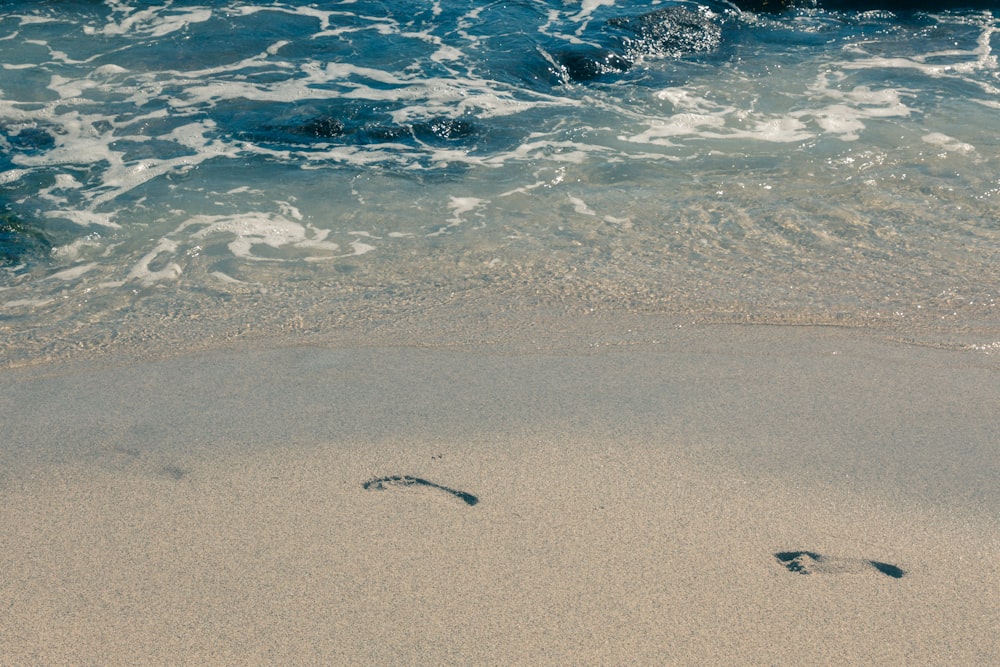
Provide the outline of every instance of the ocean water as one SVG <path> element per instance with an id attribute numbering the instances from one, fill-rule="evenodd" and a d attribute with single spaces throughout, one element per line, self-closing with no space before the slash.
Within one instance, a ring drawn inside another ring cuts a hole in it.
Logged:
<path id="1" fill-rule="evenodd" d="M 991 352 L 1000 345 L 1000 15 L 986 11 L 911 12 L 795 10 L 772 16 L 739 11 L 725 2 L 403 0 L 324 2 L 7 0 L 0 8 L 0 238 L 0 343 L 9 364 L 119 346 L 156 348 L 298 331 L 321 331 L 410 317 L 433 318 L 443 305 L 472 317 L 528 306 L 556 311 L 661 313 L 688 319 L 858 326 L 933 343 Z"/>

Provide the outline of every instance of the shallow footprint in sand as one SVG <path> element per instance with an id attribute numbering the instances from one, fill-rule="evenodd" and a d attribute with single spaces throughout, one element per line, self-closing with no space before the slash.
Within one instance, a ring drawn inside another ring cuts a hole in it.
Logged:
<path id="1" fill-rule="evenodd" d="M 366 490 L 383 490 L 391 485 L 406 486 L 420 485 L 429 487 L 440 490 L 455 496 L 467 504 L 472 506 L 478 503 L 478 499 L 475 495 L 440 485 L 421 478 L 405 475 L 394 475 L 369 480 L 363 483 L 362 487 Z"/>
<path id="2" fill-rule="evenodd" d="M 791 572 L 808 575 L 813 573 L 824 574 L 857 573 L 873 569 L 887 576 L 898 579 L 904 576 L 905 572 L 897 566 L 879 561 L 826 556 L 810 551 L 787 551 L 774 553 L 775 558 Z"/>

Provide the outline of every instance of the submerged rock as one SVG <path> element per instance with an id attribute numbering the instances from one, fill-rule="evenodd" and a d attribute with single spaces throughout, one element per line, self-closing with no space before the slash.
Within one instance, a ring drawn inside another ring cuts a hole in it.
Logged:
<path id="1" fill-rule="evenodd" d="M 294 134 L 310 137 L 321 138 L 332 138 L 342 136 L 345 130 L 344 122 L 336 118 L 328 116 L 322 116 L 311 119 L 300 125 L 292 127 L 290 131 Z"/>
<path id="2" fill-rule="evenodd" d="M 689 54 L 710 52 L 715 50 L 721 42 L 722 34 L 721 26 L 714 22 L 708 15 L 681 7 L 666 7 L 634 17 L 623 17 L 613 18 L 607 21 L 608 25 L 620 28 L 635 36 L 624 39 L 627 54 L 634 57 L 640 57 L 648 55 L 680 57 Z"/>
<path id="3" fill-rule="evenodd" d="M 681 6 L 670 6 L 632 17 L 619 17 L 608 20 L 605 25 L 613 30 L 612 44 L 608 48 L 588 47 L 569 50 L 557 54 L 557 61 L 567 79 L 574 81 L 585 81 L 607 74 L 624 72 L 632 68 L 637 61 L 645 57 L 682 57 L 687 55 L 714 51 L 721 44 L 722 28 L 707 13 L 693 11 Z"/>
<path id="4" fill-rule="evenodd" d="M 443 145 L 476 137 L 482 133 L 481 127 L 469 120 L 441 117 L 410 123 L 394 123 L 363 119 L 364 113 L 349 108 L 341 115 L 323 115 L 309 118 L 297 124 L 265 126 L 245 137 L 255 141 L 270 141 L 302 143 L 323 143 L 340 140 L 346 143 L 364 145 L 390 142 L 419 143 L 434 145 Z M 373 110 L 371 115 L 381 115 Z"/>
<path id="5" fill-rule="evenodd" d="M 411 124 L 387 125 L 377 125 L 360 128 L 356 132 L 366 138 L 380 142 L 386 141 L 409 140 L 433 144 L 470 138 L 479 133 L 476 125 L 466 120 L 443 117 L 416 122 Z"/>
<path id="6" fill-rule="evenodd" d="M 616 17 L 605 22 L 604 27 L 610 35 L 606 45 L 567 49 L 555 55 L 555 60 L 564 80 L 583 82 L 606 75 L 626 72 L 644 57 L 679 57 L 716 51 L 722 41 L 722 28 L 710 12 L 689 9 L 689 5 L 672 5 L 632 17 Z M 735 7 L 743 11 L 777 13 L 797 8 L 818 8 L 842 11 L 885 10 L 899 12 L 925 10 L 1000 9 L 1000 0 L 733 0 L 729 2 L 707 2 L 718 10 Z"/>
<path id="7" fill-rule="evenodd" d="M 970 9 L 1000 9 L 1000 1 L 996 0 L 732 0 L 734 5 L 744 11 L 776 13 L 795 8 L 816 8 L 839 11 L 856 11 L 885 10 L 897 12 L 914 11 L 936 11 Z"/>
<path id="8" fill-rule="evenodd" d="M 19 264 L 34 258 L 41 258 L 47 256 L 51 250 L 51 244 L 40 231 L 31 228 L 10 212 L 0 212 L 0 264 Z"/>
<path id="9" fill-rule="evenodd" d="M 587 47 L 564 51 L 558 55 L 558 63 L 565 77 L 572 81 L 587 81 L 608 74 L 625 72 L 633 67 L 633 60 L 612 51 L 595 47 Z"/>

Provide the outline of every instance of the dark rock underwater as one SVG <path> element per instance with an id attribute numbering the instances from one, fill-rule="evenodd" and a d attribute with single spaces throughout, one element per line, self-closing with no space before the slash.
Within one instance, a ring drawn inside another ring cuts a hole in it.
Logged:
<path id="1" fill-rule="evenodd" d="M 839 11 L 858 11 L 881 10 L 900 12 L 931 10 L 1000 8 L 1000 3 L 995 0 L 958 0 L 951 2 L 928 0 L 734 0 L 708 3 L 678 3 L 637 15 L 610 18 L 593 30 L 593 37 L 601 46 L 585 45 L 572 47 L 548 55 L 547 73 L 535 77 L 552 85 L 581 83 L 622 74 L 633 68 L 642 58 L 680 58 L 714 53 L 723 43 L 723 22 L 718 12 L 735 9 L 748 12 L 777 13 L 799 9 L 818 8 Z M 404 125 L 362 119 L 357 109 L 347 109 L 288 125 L 271 125 L 261 128 L 271 140 L 289 139 L 294 143 L 334 139 L 360 145 L 388 142 L 397 142 L 436 145 L 481 139 L 491 134 L 488 130 L 472 120 L 440 118 Z M 378 110 L 369 107 L 368 114 L 378 115 Z"/>
<path id="2" fill-rule="evenodd" d="M 732 4 L 744 11 L 776 13 L 799 8 L 815 8 L 836 11 L 862 11 L 883 10 L 895 12 L 922 11 L 941 11 L 967 9 L 999 9 L 1000 3 L 996 0 L 732 0 Z"/>
<path id="3" fill-rule="evenodd" d="M 617 29 L 620 33 L 611 35 L 605 48 L 594 47 L 563 51 L 555 59 L 569 81 L 585 81 L 605 75 L 628 71 L 640 58 L 652 56 L 681 57 L 714 51 L 722 43 L 722 26 L 709 11 L 709 6 L 693 3 L 672 5 L 632 17 L 616 17 L 605 22 L 604 30 Z M 724 2 L 713 2 L 711 8 L 721 11 L 733 7 L 746 12 L 773 13 L 812 8 L 835 11 L 854 12 L 880 10 L 894 12 L 936 11 L 967 9 L 998 9 L 1000 4 L 997 0 L 868 0 L 731 0 Z"/>
<path id="4" fill-rule="evenodd" d="M 51 244 L 41 232 L 9 212 L 0 212 L 0 265 L 18 265 L 32 259 L 46 256 L 51 250 Z"/>
<path id="5" fill-rule="evenodd" d="M 0 266 L 23 266 L 31 261 L 46 257 L 52 249 L 52 243 L 41 230 L 40 225 L 37 221 L 30 221 L 12 211 L 6 202 L 0 200 Z M 27 127 L 14 131 L 7 127 L 0 125 L 0 171 L 15 166 L 8 161 L 13 154 L 31 155 L 45 152 L 55 147 L 55 138 L 46 129 Z"/>

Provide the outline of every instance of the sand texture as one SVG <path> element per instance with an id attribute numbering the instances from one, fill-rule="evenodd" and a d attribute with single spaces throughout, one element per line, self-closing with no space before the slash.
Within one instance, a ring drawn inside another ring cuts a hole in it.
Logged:
<path id="1" fill-rule="evenodd" d="M 44 366 L 0 372 L 3 443 L 0 473 L 0 665 L 418 664 L 539 665 L 865 664 L 1000 665 L 1000 419 L 1000 360 L 995 356 L 884 343 L 834 328 L 705 326 L 652 331 L 635 345 L 605 345 L 607 331 L 575 335 L 564 345 L 279 347 L 211 352 L 158 361 Z"/>

